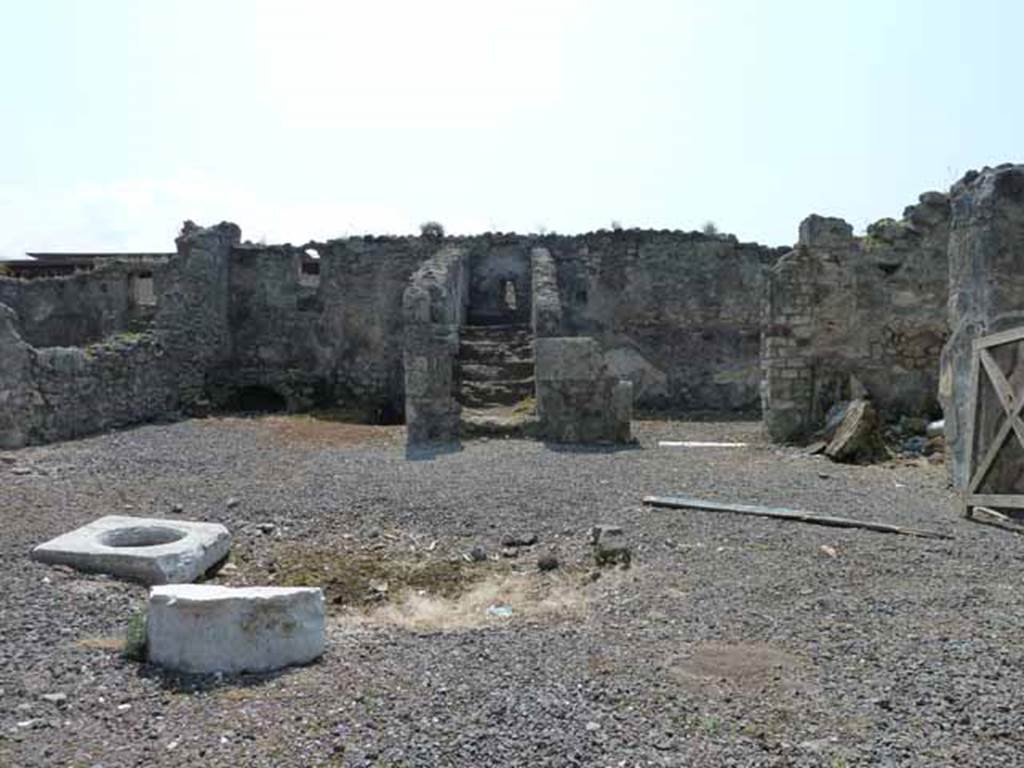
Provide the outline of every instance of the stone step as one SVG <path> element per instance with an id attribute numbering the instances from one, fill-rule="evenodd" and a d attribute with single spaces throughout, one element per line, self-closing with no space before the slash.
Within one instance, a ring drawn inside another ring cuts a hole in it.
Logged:
<path id="1" fill-rule="evenodd" d="M 511 363 L 533 361 L 533 351 L 531 343 L 518 343 L 512 344 L 496 342 L 460 342 L 459 355 L 459 360 L 474 361 L 497 364 L 506 362 Z"/>
<path id="2" fill-rule="evenodd" d="M 503 338 L 512 335 L 532 335 L 532 328 L 527 324 L 515 324 L 511 325 L 463 325 L 460 329 L 460 335 L 470 338 Z"/>
<path id="3" fill-rule="evenodd" d="M 467 342 L 493 342 L 516 343 L 529 343 L 532 339 L 532 330 L 527 326 L 462 326 L 459 331 L 460 340 Z"/>
<path id="4" fill-rule="evenodd" d="M 458 400 L 464 407 L 483 408 L 501 405 L 513 405 L 534 396 L 534 382 L 533 378 L 518 380 L 495 380 L 484 382 L 461 382 L 459 387 Z"/>
<path id="5" fill-rule="evenodd" d="M 519 380 L 532 378 L 534 371 L 534 360 L 504 360 L 499 362 L 459 362 L 457 368 L 457 374 L 461 382 L 486 382 L 498 380 Z"/>

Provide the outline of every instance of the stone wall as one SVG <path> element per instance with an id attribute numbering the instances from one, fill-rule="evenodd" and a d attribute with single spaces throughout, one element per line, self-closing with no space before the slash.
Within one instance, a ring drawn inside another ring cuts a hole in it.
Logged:
<path id="1" fill-rule="evenodd" d="M 212 395 L 215 406 L 230 406 L 238 392 L 247 388 L 264 388 L 277 394 L 289 411 L 304 410 L 328 398 L 333 385 L 331 343 L 322 333 L 323 302 L 320 296 L 319 275 L 320 261 L 311 259 L 304 249 L 290 246 L 261 246 L 246 244 L 233 247 L 230 254 L 230 298 L 228 324 L 231 331 L 231 352 L 225 365 L 211 371 Z"/>
<path id="2" fill-rule="evenodd" d="M 969 173 L 951 189 L 952 217 L 949 242 L 949 320 L 952 333 L 942 355 L 941 395 L 945 413 L 947 460 L 954 486 L 960 490 L 966 486 L 969 469 L 966 462 L 967 405 L 970 388 L 971 352 L 973 340 L 981 336 L 1024 325 L 1024 165 L 1004 165 Z"/>
<path id="3" fill-rule="evenodd" d="M 148 332 L 126 331 L 113 326 L 100 341 L 72 346 L 34 346 L 23 336 L 14 311 L 0 304 L 0 350 L 4 364 L 0 368 L 0 442 L 8 447 L 67 439 L 157 419 L 173 418 L 206 398 L 207 373 L 229 358 L 231 348 L 228 321 L 228 284 L 231 246 L 238 241 L 238 228 L 228 223 L 204 230 L 187 222 L 178 243 L 178 257 L 163 265 L 151 267 L 158 307 Z M 40 296 L 50 295 L 54 285 L 87 277 L 100 285 L 109 273 L 123 275 L 134 270 L 118 265 L 71 278 L 47 278 L 30 281 Z"/>
<path id="4" fill-rule="evenodd" d="M 236 225 L 225 222 L 209 228 L 201 228 L 191 222 L 186 222 L 176 242 L 178 256 L 154 274 L 155 291 L 159 299 L 153 329 L 174 365 L 171 370 L 182 401 L 187 407 L 202 406 L 207 400 L 207 378 L 209 373 L 226 365 L 231 356 L 231 331 L 229 320 L 231 251 L 240 239 L 240 230 Z"/>
<path id="5" fill-rule="evenodd" d="M 524 324 L 530 322 L 532 300 L 530 247 L 527 239 L 515 235 L 474 238 L 469 240 L 469 313 L 466 322 L 471 325 L 495 325 Z"/>
<path id="6" fill-rule="evenodd" d="M 895 419 L 902 415 L 932 417 L 938 415 L 938 357 L 946 336 L 946 246 L 948 238 L 949 203 L 946 195 L 925 192 L 918 205 L 907 208 L 901 221 L 883 220 L 869 227 L 867 237 L 855 237 L 849 224 L 840 219 L 811 216 L 801 224 L 798 245 L 769 270 L 764 305 L 762 353 L 764 373 L 762 392 L 765 426 L 772 439 L 783 441 L 804 439 L 823 425 L 825 413 L 834 403 L 867 394 L 884 417 Z"/>
<path id="7" fill-rule="evenodd" d="M 612 374 L 633 381 L 637 405 L 646 408 L 756 412 L 759 406 L 760 298 L 764 289 L 765 269 L 779 252 L 758 245 L 740 243 L 733 237 L 669 231 L 623 230 L 570 237 L 546 237 L 543 244 L 555 258 L 563 317 L 561 332 L 569 336 L 584 335 L 598 340 Z"/>
<path id="8" fill-rule="evenodd" d="M 414 273 L 403 295 L 404 334 L 405 412 L 408 443 L 413 444 L 457 442 L 459 437 L 460 407 L 454 396 L 454 367 L 459 345 L 459 328 L 465 322 L 470 284 L 470 260 L 465 250 L 455 247 L 444 247 Z"/>
<path id="9" fill-rule="evenodd" d="M 173 373 L 174 364 L 156 339 L 148 334 L 115 335 L 102 342 L 82 347 L 50 347 L 35 349 L 21 338 L 15 325 L 13 311 L 0 304 L 0 388 L 0 448 L 12 448 L 27 444 L 53 442 L 166 417 L 176 412 L 178 399 Z"/>
<path id="10" fill-rule="evenodd" d="M 97 341 L 112 334 L 128 330 L 142 330 L 151 314 L 149 307 L 139 305 L 132 290 L 139 268 L 119 263 L 111 263 L 90 271 L 78 272 L 68 276 L 29 280 L 0 277 L 0 302 L 15 311 L 21 336 L 26 342 L 36 347 L 77 346 Z"/>
<path id="11" fill-rule="evenodd" d="M 331 241 L 319 246 L 321 266 L 319 295 L 322 306 L 319 328 L 324 350 L 319 364 L 330 373 L 333 401 L 367 407 L 373 411 L 377 420 L 400 424 L 404 409 L 403 336 L 403 294 L 414 271 L 441 246 L 436 241 L 424 238 L 365 237 Z"/>

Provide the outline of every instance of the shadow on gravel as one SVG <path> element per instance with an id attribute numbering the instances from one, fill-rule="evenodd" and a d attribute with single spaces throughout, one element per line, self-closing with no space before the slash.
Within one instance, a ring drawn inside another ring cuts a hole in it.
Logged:
<path id="1" fill-rule="evenodd" d="M 184 694 L 225 690 L 227 695 L 242 698 L 246 697 L 244 693 L 231 694 L 231 691 L 247 691 L 254 694 L 262 687 L 297 670 L 320 663 L 319 658 L 309 664 L 294 666 L 269 673 L 247 673 L 231 675 L 215 674 L 189 674 L 169 671 L 148 663 L 138 664 L 137 676 L 142 679 L 156 681 L 162 690 L 177 694 Z"/>
<path id="2" fill-rule="evenodd" d="M 626 444 L 585 444 L 561 443 L 545 441 L 543 446 L 552 452 L 580 454 L 612 454 L 629 451 L 640 451 L 644 448 L 636 441 Z"/>
<path id="3" fill-rule="evenodd" d="M 405 454 L 406 459 L 412 461 L 429 461 L 441 456 L 457 453 L 462 451 L 462 446 L 461 442 L 453 442 L 455 443 L 434 444 L 414 446 L 412 445 L 407 446 Z"/>
<path id="4" fill-rule="evenodd" d="M 761 422 L 762 414 L 758 411 L 703 411 L 641 409 L 634 410 L 633 421 L 674 422 L 696 422 L 700 423 L 727 422 Z"/>

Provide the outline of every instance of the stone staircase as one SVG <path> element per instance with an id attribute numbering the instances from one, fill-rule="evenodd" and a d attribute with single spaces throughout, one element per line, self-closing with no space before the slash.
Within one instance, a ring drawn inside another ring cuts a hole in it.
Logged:
<path id="1" fill-rule="evenodd" d="M 458 383 L 457 399 L 465 409 L 488 409 L 512 406 L 534 397 L 534 364 L 532 334 L 529 325 L 492 325 L 488 326 L 463 326 L 460 331 L 459 355 L 455 365 Z"/>

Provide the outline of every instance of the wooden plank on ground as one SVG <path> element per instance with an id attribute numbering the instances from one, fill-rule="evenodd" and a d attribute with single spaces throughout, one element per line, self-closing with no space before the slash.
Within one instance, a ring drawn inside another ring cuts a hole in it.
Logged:
<path id="1" fill-rule="evenodd" d="M 687 497 L 669 496 L 648 496 L 643 499 L 643 503 L 649 506 L 680 509 L 690 509 L 717 512 L 724 512 L 777 519 L 789 520 L 833 527 L 866 529 L 871 531 L 937 539 L 950 539 L 954 537 L 939 532 L 905 527 L 885 523 L 822 515 L 801 510 L 713 501 Z"/>

